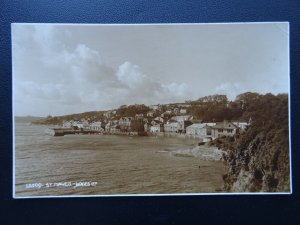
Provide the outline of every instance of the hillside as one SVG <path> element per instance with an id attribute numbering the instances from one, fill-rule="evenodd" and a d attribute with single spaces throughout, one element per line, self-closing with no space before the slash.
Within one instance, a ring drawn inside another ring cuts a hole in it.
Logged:
<path id="1" fill-rule="evenodd" d="M 98 121 L 103 119 L 103 112 L 97 111 L 90 111 L 92 112 L 87 112 L 75 114 L 66 115 L 62 116 L 49 116 L 45 118 L 41 118 L 32 122 L 35 124 L 54 125 L 63 125 L 61 124 L 65 121 L 74 120 L 87 119 L 91 120 Z"/>

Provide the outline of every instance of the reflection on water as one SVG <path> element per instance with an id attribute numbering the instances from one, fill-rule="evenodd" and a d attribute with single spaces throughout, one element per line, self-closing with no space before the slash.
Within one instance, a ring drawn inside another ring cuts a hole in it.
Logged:
<path id="1" fill-rule="evenodd" d="M 182 148 L 187 148 L 196 143 L 195 140 L 181 138 L 145 137 L 134 137 L 107 135 L 69 135 L 62 137 L 52 137 L 43 133 L 47 126 L 16 124 L 15 131 L 15 187 L 16 197 L 27 196 L 86 195 L 129 194 L 163 194 L 186 193 L 201 193 L 214 192 L 222 186 L 222 175 L 224 171 L 224 163 L 217 161 L 203 161 L 193 157 L 177 157 L 172 155 L 170 151 Z M 81 186 L 75 187 L 75 182 L 91 182 Z M 29 185 L 38 183 L 44 185 L 40 188 Z M 59 182 L 69 182 L 69 186 L 58 185 Z M 49 188 L 49 184 L 55 185 Z"/>

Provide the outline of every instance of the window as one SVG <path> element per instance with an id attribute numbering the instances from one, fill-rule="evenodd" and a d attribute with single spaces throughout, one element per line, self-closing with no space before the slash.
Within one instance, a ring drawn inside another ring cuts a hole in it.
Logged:
<path id="1" fill-rule="evenodd" d="M 219 134 L 220 133 L 223 133 L 223 129 L 218 129 Z"/>
<path id="2" fill-rule="evenodd" d="M 234 131 L 231 129 L 227 129 L 227 133 L 232 133 Z"/>

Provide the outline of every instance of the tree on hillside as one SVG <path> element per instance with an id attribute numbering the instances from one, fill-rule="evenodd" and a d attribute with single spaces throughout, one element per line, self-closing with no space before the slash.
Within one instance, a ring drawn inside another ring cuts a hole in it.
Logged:
<path id="1" fill-rule="evenodd" d="M 250 104 L 256 101 L 260 96 L 260 94 L 253 92 L 246 92 L 241 94 L 236 97 L 235 102 L 239 104 L 242 108 L 244 110 L 246 110 Z"/>
<path id="2" fill-rule="evenodd" d="M 121 107 L 117 109 L 117 115 L 121 116 L 122 117 L 133 117 L 137 114 L 145 114 L 151 109 L 143 104 L 134 104 L 136 105 L 132 105 L 126 106 L 127 107 L 121 106 Z"/>
<path id="3" fill-rule="evenodd" d="M 220 103 L 227 104 L 228 100 L 227 96 L 225 95 L 221 95 L 215 94 L 217 95 L 211 95 L 199 98 L 197 101 L 199 102 L 206 103 L 211 103 L 216 104 Z"/>

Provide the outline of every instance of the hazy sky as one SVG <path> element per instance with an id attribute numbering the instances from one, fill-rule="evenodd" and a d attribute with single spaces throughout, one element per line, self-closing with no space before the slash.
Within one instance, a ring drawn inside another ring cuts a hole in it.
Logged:
<path id="1" fill-rule="evenodd" d="M 76 25 L 34 24 L 12 24 L 14 114 L 19 116 L 32 115 L 36 116 L 59 115 L 116 108 L 124 104 L 151 104 L 175 102 L 182 102 L 186 100 L 194 100 L 206 95 L 217 94 L 225 94 L 232 100 L 240 93 L 248 91 L 263 93 L 289 93 L 289 80 L 288 23 L 260 23 L 244 24 L 235 24 L 141 25 Z"/>

